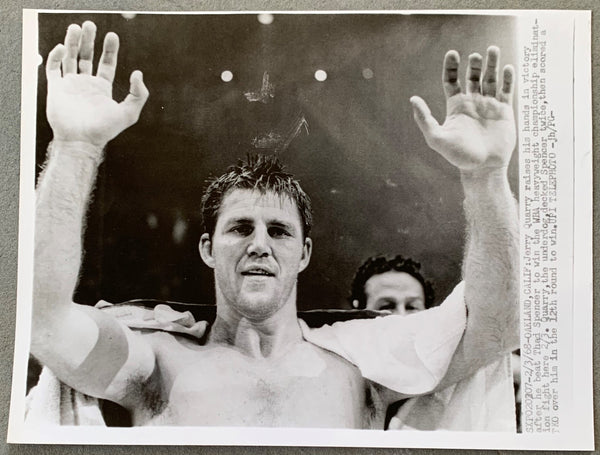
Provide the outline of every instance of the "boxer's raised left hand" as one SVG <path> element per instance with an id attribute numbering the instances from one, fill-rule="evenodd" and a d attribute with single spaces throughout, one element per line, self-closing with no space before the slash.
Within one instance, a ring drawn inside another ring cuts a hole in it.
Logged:
<path id="1" fill-rule="evenodd" d="M 514 83 L 514 68 L 507 64 L 503 70 L 503 78 L 501 86 L 498 79 L 498 65 L 500 50 L 492 45 L 487 51 L 485 70 L 483 72 L 483 60 L 480 54 L 470 54 L 466 77 L 467 85 L 466 93 L 463 93 L 458 77 L 460 59 L 457 51 L 450 51 L 446 53 L 443 66 L 443 84 L 446 97 L 446 118 L 442 126 L 435 120 L 424 100 L 416 96 L 411 98 L 415 120 L 422 132 L 428 145 L 462 171 L 469 173 L 492 168 L 502 168 L 507 166 L 516 143 L 516 129 L 512 103 Z"/>

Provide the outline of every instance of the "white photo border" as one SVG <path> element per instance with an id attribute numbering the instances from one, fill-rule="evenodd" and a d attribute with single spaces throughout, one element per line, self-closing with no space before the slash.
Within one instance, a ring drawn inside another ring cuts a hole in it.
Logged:
<path id="1" fill-rule="evenodd" d="M 9 443 L 189 445 L 302 446 L 335 447 L 408 447 L 486 449 L 590 450 L 594 448 L 592 365 L 592 256 L 590 250 L 592 238 L 591 37 L 591 13 L 587 11 L 438 10 L 400 11 L 310 11 L 316 14 L 395 14 L 456 14 L 513 15 L 526 18 L 535 16 L 572 22 L 574 58 L 573 114 L 574 138 L 572 188 L 573 221 L 572 226 L 572 298 L 573 308 L 568 329 L 571 338 L 565 341 L 564 352 L 571 355 L 572 404 L 569 408 L 572 426 L 556 434 L 511 434 L 464 432 L 429 432 L 364 430 L 194 427 L 138 427 L 134 428 L 50 427 L 34 432 L 23 423 L 27 359 L 29 353 L 32 285 L 33 281 L 33 253 L 36 90 L 30 87 L 37 87 L 37 68 L 40 63 L 37 48 L 37 14 L 79 12 L 71 10 L 23 10 L 23 48 L 21 162 L 17 315 L 11 404 L 10 408 L 8 438 Z M 211 14 L 256 14 L 264 11 L 206 11 Z M 169 12 L 157 11 L 156 14 L 203 14 L 199 12 Z M 268 11 L 280 14 L 297 14 L 309 11 Z M 85 11 L 91 13 L 120 13 L 120 11 Z M 151 12 L 137 11 L 141 14 L 155 14 Z"/>

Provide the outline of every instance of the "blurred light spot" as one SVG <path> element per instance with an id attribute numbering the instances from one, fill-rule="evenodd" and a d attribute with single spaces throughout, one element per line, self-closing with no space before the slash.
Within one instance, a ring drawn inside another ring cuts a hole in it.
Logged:
<path id="1" fill-rule="evenodd" d="M 314 74 L 315 79 L 320 82 L 322 82 L 326 80 L 327 78 L 327 72 L 323 70 L 317 70 Z"/>
<path id="2" fill-rule="evenodd" d="M 151 213 L 149 213 L 146 218 L 146 220 L 147 224 L 150 229 L 156 229 L 158 226 L 158 219 L 155 214 Z"/>
<path id="3" fill-rule="evenodd" d="M 260 23 L 266 25 L 268 25 L 272 23 L 274 19 L 274 17 L 272 14 L 266 13 L 260 13 L 262 14 L 258 14 L 257 18 Z"/>
<path id="4" fill-rule="evenodd" d="M 233 74 L 231 71 L 227 70 L 226 70 L 221 73 L 221 79 L 225 82 L 230 82 L 233 78 Z"/>
<path id="5" fill-rule="evenodd" d="M 43 62 L 43 58 L 39 53 L 36 58 L 36 62 L 37 66 L 41 65 Z"/>
<path id="6" fill-rule="evenodd" d="M 137 14 L 135 13 L 122 13 L 121 16 L 127 20 L 130 20 L 136 17 Z"/>
<path id="7" fill-rule="evenodd" d="M 364 78 L 365 79 L 372 79 L 374 75 L 373 71 L 369 68 L 364 68 L 362 71 L 362 75 Z"/>
<path id="8" fill-rule="evenodd" d="M 333 187 L 330 191 L 331 194 L 338 194 L 339 192 L 340 191 L 334 188 Z"/>
<path id="9" fill-rule="evenodd" d="M 188 226 L 187 222 L 183 218 L 178 217 L 175 222 L 172 232 L 173 240 L 175 244 L 179 245 L 183 243 Z"/>

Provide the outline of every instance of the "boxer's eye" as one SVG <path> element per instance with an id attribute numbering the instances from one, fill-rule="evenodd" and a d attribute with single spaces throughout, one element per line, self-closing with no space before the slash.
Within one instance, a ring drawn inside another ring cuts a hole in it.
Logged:
<path id="1" fill-rule="evenodd" d="M 253 229 L 252 226 L 245 224 L 239 224 L 231 227 L 230 232 L 237 234 L 241 236 L 247 236 L 251 234 Z"/>
<path id="2" fill-rule="evenodd" d="M 288 230 L 283 227 L 279 226 L 272 226 L 268 228 L 268 233 L 272 238 L 276 238 L 287 237 L 291 235 Z"/>

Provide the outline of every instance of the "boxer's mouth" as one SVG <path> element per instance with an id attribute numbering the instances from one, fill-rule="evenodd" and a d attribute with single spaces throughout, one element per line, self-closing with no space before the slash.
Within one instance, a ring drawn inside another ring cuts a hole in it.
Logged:
<path id="1" fill-rule="evenodd" d="M 263 276 L 272 277 L 275 275 L 267 269 L 259 267 L 255 267 L 257 268 L 250 268 L 243 271 L 240 273 L 244 276 Z"/>

